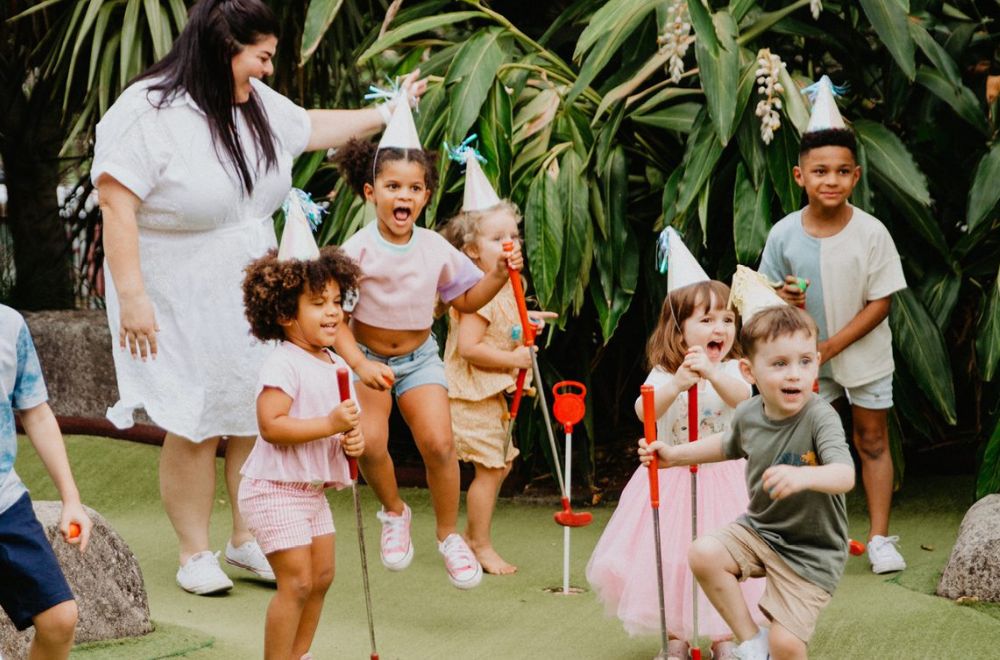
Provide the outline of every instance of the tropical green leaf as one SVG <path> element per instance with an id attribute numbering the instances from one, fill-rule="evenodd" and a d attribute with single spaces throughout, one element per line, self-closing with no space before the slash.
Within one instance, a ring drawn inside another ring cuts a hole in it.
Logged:
<path id="1" fill-rule="evenodd" d="M 859 0 L 864 11 L 880 39 L 908 79 L 913 80 L 916 74 L 914 55 L 914 43 L 909 31 L 907 10 L 899 0 Z"/>
<path id="2" fill-rule="evenodd" d="M 729 3 L 728 9 L 729 13 L 733 16 L 734 20 L 738 22 L 742 20 L 745 16 L 756 4 L 756 0 L 734 0 Z"/>
<path id="3" fill-rule="evenodd" d="M 631 115 L 632 120 L 637 123 L 660 129 L 677 131 L 686 134 L 691 132 L 697 115 L 703 106 L 698 103 L 680 103 L 645 115 Z"/>
<path id="4" fill-rule="evenodd" d="M 684 171 L 678 187 L 678 199 L 675 210 L 676 215 L 683 215 L 690 207 L 711 175 L 723 151 L 723 147 L 710 120 L 706 109 L 702 109 L 695 122 L 691 132 L 688 137 L 684 158 Z M 672 218 L 665 218 L 666 223 L 671 224 Z"/>
<path id="5" fill-rule="evenodd" d="M 953 310 L 957 301 L 962 281 L 962 275 L 947 271 L 924 275 L 916 288 L 919 298 L 927 310 L 934 319 L 938 327 L 943 333 L 947 327 Z"/>
<path id="6" fill-rule="evenodd" d="M 985 154 L 976 167 L 968 197 L 968 206 L 966 218 L 967 230 L 970 234 L 994 211 L 1000 198 L 1000 142 L 996 142 L 991 148 L 989 152 Z"/>
<path id="7" fill-rule="evenodd" d="M 798 164 L 798 149 L 799 143 L 798 136 L 787 126 L 783 126 L 775 132 L 771 143 L 764 147 L 768 173 L 781 205 L 782 211 L 786 214 L 799 209 L 802 203 L 802 190 L 795 181 L 792 168 Z"/>
<path id="8" fill-rule="evenodd" d="M 956 421 L 955 395 L 951 368 L 943 337 L 934 321 L 912 291 L 905 289 L 893 295 L 890 317 L 890 323 L 895 345 L 920 389 L 949 424 L 954 425 Z"/>
<path id="9" fill-rule="evenodd" d="M 937 70 L 956 90 L 963 85 L 960 72 L 954 60 L 949 54 L 927 31 L 919 22 L 909 21 L 908 25 L 911 36 L 916 44 L 924 54 L 934 65 Z"/>
<path id="10" fill-rule="evenodd" d="M 614 334 L 623 315 L 628 311 L 633 295 L 617 288 L 610 297 L 606 297 L 595 279 L 591 278 L 589 289 L 597 314 L 602 333 L 603 341 L 605 345 L 609 342 Z"/>
<path id="11" fill-rule="evenodd" d="M 998 363 L 1000 359 L 1000 270 L 998 270 L 997 277 L 995 278 L 978 327 L 976 342 L 976 351 L 979 369 L 984 380 L 991 382 L 996 374 Z"/>
<path id="12" fill-rule="evenodd" d="M 657 50 L 638 71 L 635 75 L 607 92 L 603 97 L 594 116 L 598 118 L 614 103 L 629 96 L 636 88 L 664 66 L 670 59 L 668 51 L 664 50 Z"/>
<path id="13" fill-rule="evenodd" d="M 951 265 L 952 259 L 949 248 L 939 225 L 927 206 L 918 202 L 912 197 L 899 188 L 896 181 L 889 179 L 887 174 L 873 164 L 869 171 L 871 181 L 874 185 L 891 203 L 906 221 L 908 225 L 927 241 L 941 256 L 946 264 Z"/>
<path id="14" fill-rule="evenodd" d="M 327 31 L 343 5 L 343 0 L 310 0 L 307 10 L 302 33 L 299 57 L 299 66 L 305 65 L 309 60 L 320 44 Z"/>
<path id="15" fill-rule="evenodd" d="M 756 264 L 762 251 L 771 226 L 770 213 L 771 190 L 767 178 L 759 190 L 755 190 L 750 176 L 745 165 L 741 162 L 737 167 L 733 203 L 733 229 L 734 243 L 737 261 L 742 264 Z"/>
<path id="16" fill-rule="evenodd" d="M 735 41 L 735 35 L 738 29 L 732 17 L 726 11 L 719 11 L 714 16 L 713 39 L 702 39 L 702 33 L 696 33 L 695 52 L 699 68 L 699 73 L 707 101 L 707 107 L 715 125 L 716 133 L 721 144 L 725 147 L 735 130 L 735 121 L 737 106 L 737 96 L 741 71 L 739 49 Z M 719 47 L 711 47 L 713 40 Z M 700 0 L 690 0 L 691 5 Z"/>
<path id="17" fill-rule="evenodd" d="M 902 487 L 905 470 L 905 455 L 903 451 L 903 434 L 900 424 L 898 412 L 895 410 L 891 410 L 888 415 L 889 448 L 892 460 L 893 474 L 893 492 L 898 491 Z"/>
<path id="18" fill-rule="evenodd" d="M 170 9 L 173 16 L 175 28 L 176 28 L 175 33 L 181 33 L 187 22 L 187 10 L 183 0 L 169 0 Z"/>
<path id="19" fill-rule="evenodd" d="M 525 213 L 525 230 L 526 248 L 532 281 L 541 306 L 546 309 L 551 308 L 562 254 L 564 238 L 563 224 L 558 188 L 547 171 L 543 168 L 535 176 L 528 190 Z"/>
<path id="20" fill-rule="evenodd" d="M 640 19 L 654 9 L 656 5 L 662 4 L 662 0 L 651 2 L 647 0 L 611 0 L 604 3 L 590 18 L 587 22 L 587 26 L 577 40 L 573 56 L 574 61 L 580 62 L 583 55 L 593 48 L 605 35 L 621 28 L 622 24 L 637 23 L 634 17 L 638 13 Z"/>
<path id="21" fill-rule="evenodd" d="M 920 67 L 916 75 L 916 81 L 952 108 L 956 114 L 975 128 L 985 136 L 990 135 L 991 129 L 983 110 L 975 94 L 965 85 L 954 86 L 938 70 L 927 67 Z"/>
<path id="22" fill-rule="evenodd" d="M 500 80 L 496 80 L 479 117 L 479 139 L 480 149 L 488 162 L 482 167 L 492 180 L 497 182 L 496 191 L 501 198 L 509 198 L 511 194 L 511 168 L 513 160 L 512 146 L 513 132 L 513 113 L 511 96 Z"/>
<path id="23" fill-rule="evenodd" d="M 866 151 L 863 144 L 857 143 L 857 162 L 860 168 L 860 176 L 851 196 L 851 203 L 855 206 L 870 213 L 874 213 L 872 201 L 872 190 L 869 179 L 869 169 Z"/>
<path id="24" fill-rule="evenodd" d="M 130 72 L 138 66 L 131 61 L 136 52 L 135 45 L 137 41 L 141 41 L 141 36 L 138 32 L 138 23 L 141 0 L 128 0 L 123 18 L 121 46 L 119 52 L 120 61 L 119 66 L 119 87 L 124 88 L 131 77 Z"/>
<path id="25" fill-rule="evenodd" d="M 103 5 L 100 10 L 95 25 L 92 40 L 87 82 L 87 91 L 91 89 L 96 76 L 99 62 L 101 57 L 102 47 L 107 41 L 105 34 L 110 16 L 111 12 L 116 9 L 117 3 L 110 2 Z"/>
<path id="26" fill-rule="evenodd" d="M 363 64 L 373 57 L 379 54 L 411 36 L 475 18 L 487 18 L 486 14 L 479 11 L 463 11 L 440 14 L 418 19 L 404 23 L 399 27 L 386 33 L 365 50 L 358 58 L 358 64 Z"/>
<path id="27" fill-rule="evenodd" d="M 889 181 L 894 182 L 900 191 L 924 206 L 930 206 L 931 200 L 928 190 L 926 178 L 899 137 L 883 125 L 869 120 L 857 120 L 853 125 L 859 139 L 865 146 L 871 168 L 879 172 Z M 898 0 L 887 0 L 886 4 L 894 3 Z"/>
<path id="28" fill-rule="evenodd" d="M 696 43 L 701 42 L 711 51 L 718 51 L 722 46 L 716 33 L 709 7 L 706 5 L 704 0 L 689 0 L 687 2 L 692 25 L 696 36 Z"/>
<path id="29" fill-rule="evenodd" d="M 976 498 L 980 499 L 988 495 L 1000 492 L 1000 418 L 998 418 L 990 437 L 985 446 L 977 477 L 976 488 Z"/>
<path id="30" fill-rule="evenodd" d="M 563 262 L 561 272 L 562 307 L 561 314 L 573 303 L 574 314 L 578 312 L 583 301 L 582 293 L 585 289 L 590 272 L 593 248 L 593 223 L 590 217 L 587 187 L 588 181 L 585 164 L 575 149 L 569 149 L 562 157 L 558 181 L 565 231 Z"/>
<path id="31" fill-rule="evenodd" d="M 506 34 L 499 28 L 491 28 L 478 33 L 461 47 L 453 60 L 446 79 L 446 85 L 457 80 L 451 88 L 449 95 L 450 120 L 448 130 L 449 143 L 456 144 L 464 139 L 469 129 L 475 122 L 494 82 L 498 70 L 506 56 L 500 42 Z"/>
<path id="32" fill-rule="evenodd" d="M 784 67 L 779 72 L 779 81 L 785 90 L 782 95 L 783 103 L 782 111 L 785 117 L 789 118 L 800 136 L 805 131 L 809 124 L 810 112 L 799 86 Z"/>
<path id="33" fill-rule="evenodd" d="M 173 41 L 168 18 L 165 9 L 159 0 L 144 0 L 144 10 L 153 48 L 154 59 L 158 60 L 167 54 Z"/>
<path id="34" fill-rule="evenodd" d="M 660 90 L 644 101 L 632 111 L 635 114 L 645 114 L 665 103 L 679 97 L 695 95 L 703 95 L 703 90 L 696 88 L 680 88 L 671 86 Z"/>

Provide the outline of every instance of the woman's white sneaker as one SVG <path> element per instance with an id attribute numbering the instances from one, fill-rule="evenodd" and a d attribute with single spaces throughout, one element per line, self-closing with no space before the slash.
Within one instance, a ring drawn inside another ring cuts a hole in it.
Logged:
<path id="1" fill-rule="evenodd" d="M 456 533 L 452 533 L 439 543 L 439 552 L 443 555 L 449 579 L 453 586 L 460 589 L 471 589 L 480 584 L 483 573 L 482 568 L 474 554 L 460 535 Z"/>
<path id="2" fill-rule="evenodd" d="M 218 561 L 219 552 L 203 551 L 194 555 L 183 565 L 179 569 L 176 575 L 177 584 L 184 590 L 197 595 L 206 595 L 228 591 L 233 587 L 233 583 L 222 570 Z"/>
<path id="3" fill-rule="evenodd" d="M 391 571 L 401 571 L 409 566 L 413 558 L 414 551 L 411 540 L 410 527 L 412 516 L 410 508 L 404 504 L 404 512 L 398 515 L 387 512 L 383 509 L 376 514 L 382 526 L 380 542 L 380 554 L 383 565 Z"/>
<path id="4" fill-rule="evenodd" d="M 237 548 L 227 541 L 225 553 L 225 561 L 229 564 L 249 571 L 261 579 L 272 582 L 276 581 L 273 570 L 258 543 L 254 539 L 244 543 Z"/>

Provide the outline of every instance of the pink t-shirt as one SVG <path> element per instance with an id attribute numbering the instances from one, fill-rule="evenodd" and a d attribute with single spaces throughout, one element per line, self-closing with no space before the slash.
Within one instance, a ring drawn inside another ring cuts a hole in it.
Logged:
<path id="1" fill-rule="evenodd" d="M 359 263 L 362 273 L 359 283 L 359 297 L 352 313 L 353 318 L 370 326 L 398 330 L 423 330 L 431 327 L 437 295 L 447 303 L 469 290 L 482 278 L 483 274 L 468 257 L 435 232 L 415 226 L 410 241 L 404 245 L 391 244 L 381 236 L 375 220 L 360 230 L 344 243 L 342 249 Z"/>
<path id="2" fill-rule="evenodd" d="M 331 351 L 327 351 L 333 364 L 318 359 L 291 342 L 283 341 L 264 363 L 260 373 L 256 390 L 258 396 L 265 387 L 276 387 L 293 398 L 289 416 L 293 418 L 313 418 L 327 415 L 340 401 L 337 377 L 338 368 L 349 368 L 344 360 Z M 327 487 L 343 488 L 351 484 L 348 463 L 340 445 L 341 434 L 308 442 L 290 445 L 273 444 L 258 436 L 253 449 L 240 472 L 245 477 L 283 482 L 297 482 L 322 483 Z M 351 398 L 357 402 L 354 386 L 351 382 Z"/>

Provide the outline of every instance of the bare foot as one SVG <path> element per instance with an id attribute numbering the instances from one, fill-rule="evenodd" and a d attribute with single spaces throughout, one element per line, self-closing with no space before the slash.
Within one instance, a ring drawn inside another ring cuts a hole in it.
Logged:
<path id="1" fill-rule="evenodd" d="M 474 552 L 484 571 L 487 573 L 495 575 L 509 575 L 517 572 L 517 567 L 509 563 L 500 556 L 491 545 L 480 546 L 476 546 L 471 543 L 469 545 Z"/>

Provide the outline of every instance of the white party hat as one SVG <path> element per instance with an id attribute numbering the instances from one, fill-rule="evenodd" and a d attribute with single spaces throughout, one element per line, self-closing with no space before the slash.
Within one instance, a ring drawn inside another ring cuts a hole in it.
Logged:
<path id="1" fill-rule="evenodd" d="M 310 223 L 306 216 L 306 211 L 303 207 L 302 195 L 307 201 L 315 206 L 304 192 L 293 188 L 289 193 L 283 205 L 283 209 L 285 213 L 285 222 L 277 257 L 278 261 L 299 260 L 305 261 L 319 258 L 319 250 L 313 235 Z"/>
<path id="2" fill-rule="evenodd" d="M 465 179 L 462 211 L 466 212 L 483 211 L 499 205 L 501 201 L 487 178 L 480 165 L 480 161 L 486 163 L 485 159 L 471 144 L 477 139 L 477 135 L 473 134 L 456 147 L 449 147 L 445 141 L 444 148 L 450 159 L 465 166 Z"/>
<path id="3" fill-rule="evenodd" d="M 668 293 L 696 283 L 711 280 L 684 243 L 679 233 L 673 227 L 668 227 L 659 235 L 657 261 L 660 273 L 666 273 Z"/>
<path id="4" fill-rule="evenodd" d="M 500 199 L 487 178 L 474 154 L 470 154 L 466 159 L 466 176 L 462 211 L 481 211 L 500 205 Z"/>
<path id="5" fill-rule="evenodd" d="M 811 132 L 829 129 L 845 129 L 846 125 L 839 111 L 835 97 L 842 94 L 846 90 L 834 86 L 828 76 L 823 75 L 818 82 L 803 89 L 803 93 L 809 96 L 812 106 L 810 117 L 806 132 Z"/>
<path id="6" fill-rule="evenodd" d="M 742 319 L 742 323 L 746 324 L 756 313 L 764 309 L 787 304 L 776 292 L 770 281 L 758 272 L 744 266 L 739 265 L 733 277 L 728 307 L 737 309 Z"/>
<path id="7" fill-rule="evenodd" d="M 378 149 L 392 148 L 421 150 L 422 148 L 409 104 L 405 102 L 398 102 L 388 124 L 378 144 Z"/>

